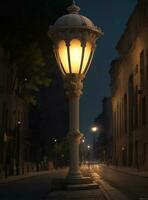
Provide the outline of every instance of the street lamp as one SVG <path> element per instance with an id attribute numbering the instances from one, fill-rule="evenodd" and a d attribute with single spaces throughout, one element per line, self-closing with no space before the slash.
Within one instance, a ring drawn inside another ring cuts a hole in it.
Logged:
<path id="1" fill-rule="evenodd" d="M 87 147 L 87 148 L 89 151 L 91 147 L 90 146 L 89 144 Z"/>
<path id="2" fill-rule="evenodd" d="M 85 162 L 85 139 L 84 136 L 81 140 L 81 159 L 83 165 Z"/>
<path id="3" fill-rule="evenodd" d="M 54 144 L 55 152 L 55 168 L 57 168 L 57 156 L 58 152 L 57 147 L 58 149 L 57 139 L 54 139 L 55 146 Z"/>
<path id="4" fill-rule="evenodd" d="M 101 28 L 95 26 L 92 21 L 85 17 L 79 14 L 80 8 L 73 3 L 68 9 L 69 14 L 65 15 L 61 17 L 55 22 L 54 26 L 50 26 L 49 31 L 49 36 L 52 40 L 54 45 L 54 50 L 56 59 L 61 71 L 64 82 L 64 87 L 66 91 L 66 95 L 68 96 L 69 100 L 69 105 L 70 123 L 69 127 L 70 145 L 70 168 L 68 174 L 67 179 L 72 182 L 76 179 L 81 179 L 82 177 L 79 167 L 79 148 L 80 140 L 83 134 L 80 133 L 79 128 L 79 100 L 82 93 L 83 84 L 82 82 L 88 70 L 92 60 L 96 45 L 96 39 L 100 37 L 103 33 Z"/>
<path id="5" fill-rule="evenodd" d="M 82 139 L 82 143 L 86 142 L 85 141 L 85 139 Z"/>
<path id="6" fill-rule="evenodd" d="M 57 139 L 54 139 L 55 144 L 57 141 Z"/>
<path id="7" fill-rule="evenodd" d="M 93 133 L 93 156 L 95 162 L 96 156 L 96 140 L 95 135 L 98 130 L 98 127 L 95 125 L 94 124 L 91 128 L 91 132 Z"/>
<path id="8" fill-rule="evenodd" d="M 90 152 L 91 146 L 89 145 L 87 145 L 87 156 L 88 164 L 90 161 Z"/>
<path id="9" fill-rule="evenodd" d="M 19 119 L 17 123 L 19 125 L 21 125 L 21 121 Z"/>
<path id="10" fill-rule="evenodd" d="M 19 119 L 17 122 L 17 127 L 16 142 L 16 149 L 17 147 L 16 154 L 16 174 L 19 175 L 20 173 L 20 166 L 21 168 L 20 164 L 21 166 L 20 160 L 20 155 L 21 157 L 20 153 L 21 155 L 20 148 L 21 147 L 20 144 L 21 146 L 20 141 L 21 143 L 20 138 L 20 130 L 22 123 Z"/>
<path id="11" fill-rule="evenodd" d="M 96 126 L 92 126 L 91 129 L 92 132 L 94 133 L 98 131 L 98 127 Z"/>

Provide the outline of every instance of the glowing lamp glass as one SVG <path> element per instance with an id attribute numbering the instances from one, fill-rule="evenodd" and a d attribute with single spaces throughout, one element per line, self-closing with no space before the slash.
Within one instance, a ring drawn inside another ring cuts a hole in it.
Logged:
<path id="1" fill-rule="evenodd" d="M 79 72 L 80 65 L 81 63 L 82 53 L 82 49 L 80 41 L 77 39 L 73 39 L 70 43 L 70 53 L 71 69 L 72 73 L 76 73 L 77 75 Z"/>
<path id="2" fill-rule="evenodd" d="M 70 45 L 68 46 L 67 46 L 65 41 L 63 40 L 59 42 L 58 47 L 58 51 L 56 52 L 56 56 L 61 70 L 64 74 L 68 74 L 72 73 L 77 74 L 84 74 L 87 69 L 88 69 L 91 62 L 91 60 L 93 55 L 91 42 L 90 44 L 89 40 L 83 48 L 79 39 L 74 39 L 70 41 Z"/>

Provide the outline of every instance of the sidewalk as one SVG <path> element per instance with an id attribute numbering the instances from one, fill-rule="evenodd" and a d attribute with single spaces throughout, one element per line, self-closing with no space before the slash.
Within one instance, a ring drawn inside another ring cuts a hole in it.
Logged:
<path id="1" fill-rule="evenodd" d="M 54 170 L 47 171 L 49 170 L 45 171 L 42 171 L 29 173 L 24 175 L 12 176 L 11 176 L 7 178 L 0 179 L 0 184 L 3 184 L 16 181 L 27 178 L 35 176 L 47 174 L 53 171 Z"/>
<path id="2" fill-rule="evenodd" d="M 100 164 L 100 168 L 101 166 L 110 167 L 112 169 L 119 171 L 119 172 L 123 172 L 129 174 L 143 177 L 148 178 L 148 171 L 141 171 L 134 168 L 123 167 L 110 165 Z"/>

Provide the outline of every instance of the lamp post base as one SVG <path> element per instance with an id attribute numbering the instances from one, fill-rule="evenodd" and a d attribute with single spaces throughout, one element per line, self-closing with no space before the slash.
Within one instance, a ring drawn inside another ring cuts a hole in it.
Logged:
<path id="1" fill-rule="evenodd" d="M 85 190 L 92 189 L 98 189 L 99 187 L 99 185 L 93 181 L 91 177 L 83 177 L 81 173 L 71 173 L 70 175 L 69 173 L 66 179 L 66 189 L 69 190 L 83 190 L 87 189 Z"/>
<path id="2" fill-rule="evenodd" d="M 92 183 L 92 179 L 89 177 L 83 177 L 81 174 L 80 177 L 77 173 L 77 175 L 75 174 L 74 176 L 74 173 L 72 177 L 72 175 L 68 176 L 67 175 L 66 181 L 68 185 L 75 185 L 84 184 L 88 184 Z"/>
<path id="3" fill-rule="evenodd" d="M 72 184 L 76 184 L 80 182 L 81 182 L 81 181 L 83 178 L 82 174 L 80 173 L 82 172 L 69 172 L 66 178 L 67 183 Z"/>
<path id="4" fill-rule="evenodd" d="M 97 189 L 99 188 L 99 184 L 95 183 L 92 179 L 93 178 L 87 177 L 81 177 L 83 178 L 78 179 L 80 178 L 74 179 L 53 179 L 51 186 L 51 191 L 71 190 L 84 190 L 93 189 Z"/>

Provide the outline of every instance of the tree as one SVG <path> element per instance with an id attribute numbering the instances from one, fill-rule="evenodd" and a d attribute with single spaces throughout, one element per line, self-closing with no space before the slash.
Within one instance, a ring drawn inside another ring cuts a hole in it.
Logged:
<path id="1" fill-rule="evenodd" d="M 69 139 L 67 135 L 66 137 L 64 137 L 62 141 L 58 142 L 55 143 L 53 147 L 53 156 L 56 162 L 56 165 L 60 166 L 64 166 L 69 164 Z"/>
<path id="2" fill-rule="evenodd" d="M 47 35 L 48 25 L 53 24 L 58 17 L 66 12 L 66 7 L 72 2 L 68 0 L 62 2 L 58 0 L 54 1 L 49 0 L 44 1 L 36 0 L 28 1 L 30 0 L 22 1 L 14 0 L 12 4 L 7 0 L 0 3 L 3 8 L 3 12 L 1 14 L 1 25 L 0 42 L 5 50 L 6 54 L 9 54 L 8 58 L 8 62 L 11 69 L 12 80 L 10 84 L 10 92 L 17 90 L 19 96 L 25 100 L 26 102 L 35 104 L 35 95 L 38 90 L 42 87 L 48 87 L 51 81 L 51 78 L 49 74 L 51 70 L 55 65 L 54 58 L 52 50 L 51 43 Z"/>

